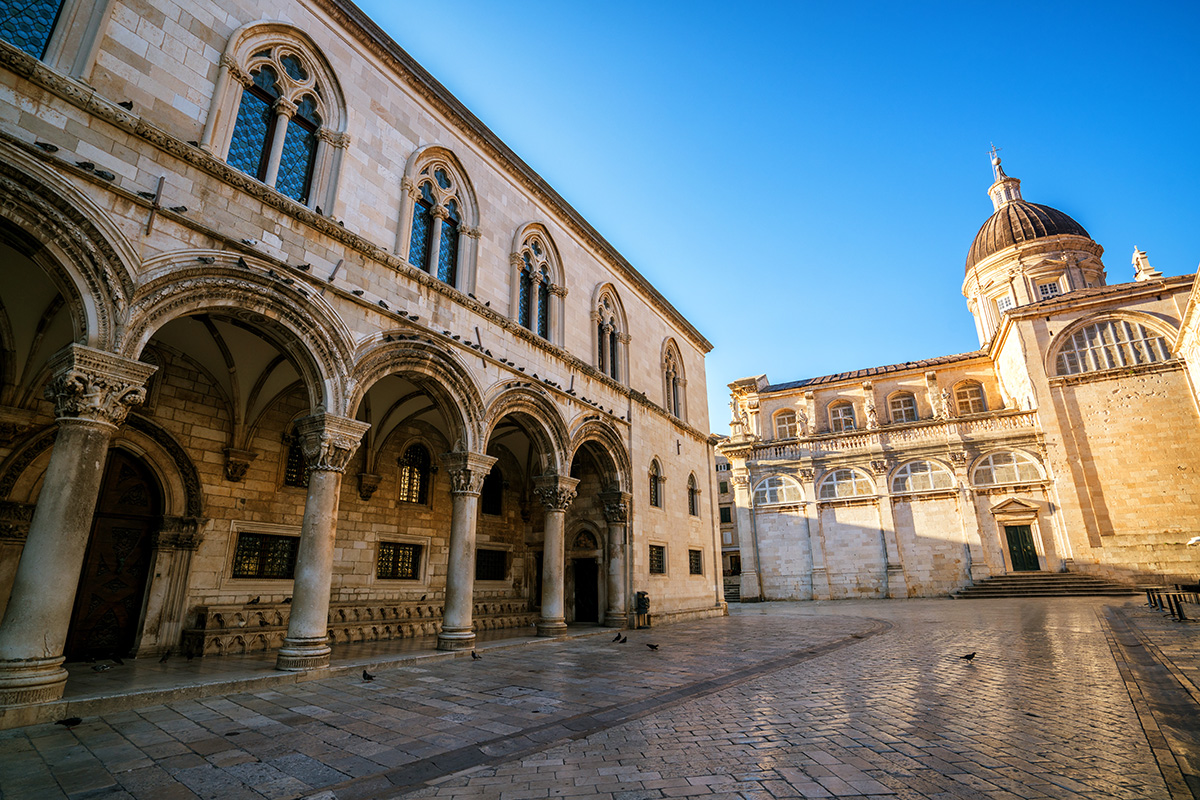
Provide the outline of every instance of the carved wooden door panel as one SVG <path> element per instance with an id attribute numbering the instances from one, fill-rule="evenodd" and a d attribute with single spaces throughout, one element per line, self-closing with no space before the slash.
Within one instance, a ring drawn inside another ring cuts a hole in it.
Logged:
<path id="1" fill-rule="evenodd" d="M 161 501 L 156 483 L 145 466 L 123 451 L 115 449 L 110 451 L 80 579 L 65 654 L 68 661 L 126 655 L 133 645 L 140 616 L 151 552 L 151 537 L 161 521 Z"/>
<path id="2" fill-rule="evenodd" d="M 1013 571 L 1038 571 L 1040 567 L 1031 532 L 1031 525 L 1018 525 L 1016 526 L 1005 526 L 1006 534 Z"/>

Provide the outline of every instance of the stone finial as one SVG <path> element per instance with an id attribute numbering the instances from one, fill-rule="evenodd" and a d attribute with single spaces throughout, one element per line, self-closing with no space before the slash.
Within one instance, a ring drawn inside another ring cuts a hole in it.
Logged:
<path id="1" fill-rule="evenodd" d="M 1132 263 L 1135 270 L 1134 280 L 1139 282 L 1161 278 L 1163 273 L 1150 265 L 1146 251 L 1140 250 L 1135 246 L 1132 258 Z"/>

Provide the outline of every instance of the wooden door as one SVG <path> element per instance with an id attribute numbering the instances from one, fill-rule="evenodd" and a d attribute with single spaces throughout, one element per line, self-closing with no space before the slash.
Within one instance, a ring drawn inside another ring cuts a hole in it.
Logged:
<path id="1" fill-rule="evenodd" d="M 599 622 L 598 583 L 598 564 L 596 558 L 578 558 L 573 560 L 574 570 L 575 613 L 574 622 Z"/>
<path id="2" fill-rule="evenodd" d="M 147 468 L 127 452 L 115 449 L 110 451 L 79 583 L 65 651 L 67 660 L 124 656 L 132 649 L 140 619 L 154 532 L 161 522 L 161 500 L 157 484 Z"/>
<path id="3" fill-rule="evenodd" d="M 1040 567 L 1031 531 L 1031 525 L 1017 525 L 1015 526 L 1005 526 L 1005 529 L 1013 571 L 1038 571 Z"/>

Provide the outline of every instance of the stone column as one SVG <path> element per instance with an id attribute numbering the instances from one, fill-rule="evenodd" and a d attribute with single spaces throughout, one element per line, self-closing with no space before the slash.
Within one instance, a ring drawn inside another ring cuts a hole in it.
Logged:
<path id="1" fill-rule="evenodd" d="M 602 323 L 599 327 L 600 353 L 599 355 L 601 370 L 605 375 L 611 375 L 612 369 L 610 338 L 612 327 L 611 323 Z"/>
<path id="2" fill-rule="evenodd" d="M 484 480 L 497 459 L 486 455 L 463 452 L 454 452 L 441 455 L 440 462 L 446 467 L 451 479 L 452 508 L 447 583 L 442 624 L 437 646 L 438 650 L 454 650 L 471 649 L 475 641 L 472 618 L 473 612 L 473 585 L 475 574 L 475 546 L 479 495 Z"/>
<path id="3" fill-rule="evenodd" d="M 547 278 L 539 269 L 531 271 L 531 285 L 529 302 L 530 310 L 530 330 L 536 334 L 539 330 L 540 298 L 540 283 Z"/>
<path id="4" fill-rule="evenodd" d="M 602 493 L 600 498 L 604 505 L 604 513 L 607 524 L 607 591 L 609 607 L 605 616 L 606 626 L 622 628 L 627 625 L 628 615 L 626 592 L 626 537 L 629 505 L 632 495 L 622 492 L 614 491 Z"/>
<path id="5" fill-rule="evenodd" d="M 49 365 L 52 377 L 46 388 L 46 397 L 55 403 L 58 431 L 0 629 L 0 707 L 52 701 L 61 698 L 68 673 L 62 668 L 64 647 L 110 441 L 130 409 L 145 400 L 144 383 L 158 368 L 74 343 L 54 356 Z"/>
<path id="6" fill-rule="evenodd" d="M 288 632 L 277 655 L 276 669 L 288 671 L 304 671 L 328 666 L 331 650 L 328 643 L 328 620 L 335 536 L 342 475 L 369 424 L 357 420 L 320 413 L 301 419 L 297 424 L 297 431 L 309 471 L 309 482 L 295 571 Z"/>
<path id="7" fill-rule="evenodd" d="M 738 469 L 738 474 L 731 474 L 730 481 L 734 488 L 736 529 L 738 533 L 742 564 L 740 595 L 742 602 L 756 602 L 764 599 L 760 581 L 756 531 L 752 526 L 754 525 L 749 473 Z"/>
<path id="8" fill-rule="evenodd" d="M 564 577 L 565 569 L 565 514 L 576 495 L 578 480 L 553 474 L 539 476 L 534 482 L 535 490 L 545 509 L 542 599 L 541 617 L 537 624 L 537 635 L 542 636 L 555 636 L 566 630 Z"/>
<path id="9" fill-rule="evenodd" d="M 284 143 L 289 122 L 297 109 L 295 104 L 282 97 L 276 101 L 274 109 L 276 116 L 276 120 L 263 181 L 267 186 L 274 188 L 278 175 Z"/>
<path id="10" fill-rule="evenodd" d="M 449 212 L 444 206 L 435 205 L 430 212 L 432 218 L 429 242 L 429 249 L 427 261 L 423 268 L 433 277 L 438 278 L 440 269 L 440 253 L 443 228 L 443 222 L 449 218 Z"/>

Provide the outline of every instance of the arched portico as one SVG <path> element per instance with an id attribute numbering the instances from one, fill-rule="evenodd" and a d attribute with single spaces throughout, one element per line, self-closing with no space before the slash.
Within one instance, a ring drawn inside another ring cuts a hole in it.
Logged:
<path id="1" fill-rule="evenodd" d="M 577 427 L 572 436 L 571 449 L 571 475 L 580 481 L 575 513 L 603 530 L 604 596 L 607 603 L 602 615 L 606 625 L 624 627 L 628 619 L 629 560 L 628 555 L 631 469 L 626 449 L 615 431 L 601 420 L 589 419 Z"/>

